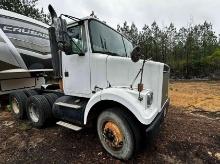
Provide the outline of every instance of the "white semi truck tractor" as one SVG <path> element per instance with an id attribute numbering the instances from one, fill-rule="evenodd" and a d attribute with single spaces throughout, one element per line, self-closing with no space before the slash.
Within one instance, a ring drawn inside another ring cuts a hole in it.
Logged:
<path id="1" fill-rule="evenodd" d="M 26 112 L 29 119 L 35 127 L 40 128 L 44 126 L 51 120 L 57 120 L 57 124 L 71 129 L 77 131 L 87 127 L 91 123 L 96 123 L 97 131 L 100 141 L 105 150 L 114 157 L 119 159 L 126 160 L 130 159 L 138 150 L 142 142 L 143 136 L 155 131 L 159 128 L 166 115 L 169 104 L 168 92 L 169 74 L 169 68 L 166 64 L 152 61 L 146 58 L 142 55 L 139 47 L 133 48 L 132 43 L 121 34 L 101 21 L 93 17 L 88 17 L 81 19 L 62 14 L 59 18 L 52 6 L 48 6 L 52 19 L 52 24 L 49 30 L 50 43 L 53 67 L 55 76 L 60 82 L 60 92 L 54 91 L 42 90 L 41 94 L 30 96 L 27 101 L 26 108 Z M 68 24 L 62 17 L 67 17 L 75 21 Z M 20 110 L 18 105 L 15 110 Z"/>

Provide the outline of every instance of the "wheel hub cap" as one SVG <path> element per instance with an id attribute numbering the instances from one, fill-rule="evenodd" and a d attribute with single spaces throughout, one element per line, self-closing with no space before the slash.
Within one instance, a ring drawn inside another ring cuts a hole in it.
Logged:
<path id="1" fill-rule="evenodd" d="M 39 113 L 35 106 L 32 104 L 28 107 L 28 108 L 30 116 L 30 118 L 31 118 L 33 122 L 38 122 L 39 120 Z"/>
<path id="2" fill-rule="evenodd" d="M 12 109 L 16 115 L 17 114 L 20 112 L 19 105 L 19 104 L 16 98 L 13 98 L 12 103 Z"/>
<path id="3" fill-rule="evenodd" d="M 122 147 L 123 145 L 123 140 L 124 136 L 117 124 L 114 123 L 110 121 L 108 122 L 104 125 L 103 131 L 103 135 L 105 139 L 105 142 L 112 148 L 117 149 Z"/>

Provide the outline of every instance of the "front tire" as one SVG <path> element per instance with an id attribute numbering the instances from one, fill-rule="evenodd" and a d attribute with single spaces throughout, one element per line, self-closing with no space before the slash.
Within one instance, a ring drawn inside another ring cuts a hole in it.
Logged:
<path id="1" fill-rule="evenodd" d="M 97 130 L 100 141 L 105 150 L 113 156 L 119 159 L 126 160 L 130 159 L 133 155 L 135 151 L 135 137 L 132 131 L 132 127 L 129 124 L 124 114 L 119 110 L 121 109 L 107 109 L 100 114 L 97 121 Z"/>

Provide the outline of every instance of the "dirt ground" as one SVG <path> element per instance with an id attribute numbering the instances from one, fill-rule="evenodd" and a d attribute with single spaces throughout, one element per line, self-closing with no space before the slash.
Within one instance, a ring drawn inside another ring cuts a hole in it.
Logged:
<path id="1" fill-rule="evenodd" d="M 174 106 L 178 108 L 184 108 L 187 110 L 194 110 L 211 111 L 215 112 L 220 111 L 220 81 L 204 81 L 198 82 L 194 81 L 188 82 L 178 81 L 172 82 L 171 80 L 170 87 L 170 92 L 169 92 L 171 99 L 173 107 Z"/>
<path id="2" fill-rule="evenodd" d="M 131 160 L 125 163 L 220 163 L 220 104 L 220 82 L 171 82 L 170 87 L 171 107 L 158 135 L 153 141 L 148 141 L 144 149 Z M 11 113 L 2 109 L 0 112 L 0 163 L 75 163 L 124 163 L 109 156 L 101 146 L 97 137 L 95 128 L 85 129 L 79 132 L 75 132 L 71 130 L 57 126 L 51 126 L 44 129 L 38 129 L 32 128 L 28 121 L 18 121 L 13 118 Z"/>

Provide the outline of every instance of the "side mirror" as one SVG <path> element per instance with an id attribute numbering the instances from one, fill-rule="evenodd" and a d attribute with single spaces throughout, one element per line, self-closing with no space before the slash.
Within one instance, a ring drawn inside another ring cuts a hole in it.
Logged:
<path id="1" fill-rule="evenodd" d="M 68 55 L 72 53 L 72 44 L 71 39 L 68 35 L 67 30 L 67 25 L 66 20 L 61 18 L 62 17 L 57 17 L 57 14 L 54 9 L 50 4 L 48 7 L 52 19 L 52 23 L 51 28 L 52 26 L 55 30 L 55 38 L 57 45 L 58 49 L 65 52 Z"/>
<path id="2" fill-rule="evenodd" d="M 135 47 L 131 53 L 131 60 L 134 62 L 138 62 L 140 59 L 142 55 L 141 53 L 141 49 L 138 45 L 137 47 Z"/>

